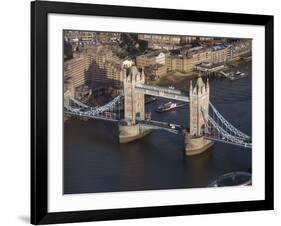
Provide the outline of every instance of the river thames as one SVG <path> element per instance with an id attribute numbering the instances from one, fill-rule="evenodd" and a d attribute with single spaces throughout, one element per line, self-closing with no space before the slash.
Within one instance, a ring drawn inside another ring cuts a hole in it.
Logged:
<path id="1" fill-rule="evenodd" d="M 162 189 L 192 188 L 205 187 L 223 174 L 235 171 L 250 171 L 252 164 L 252 150 L 237 146 L 216 142 L 214 146 L 200 155 L 188 157 L 184 155 L 184 136 L 174 134 L 164 131 L 156 130 L 139 140 L 126 144 L 118 144 L 118 127 L 117 123 L 95 120 L 84 121 L 72 118 L 64 123 L 64 154 L 63 158 L 64 176 L 64 194 L 128 191 Z M 238 129 L 251 136 L 252 132 L 252 82 L 251 63 L 239 65 L 239 70 L 248 73 L 247 77 L 235 80 L 231 80 L 220 78 L 210 78 L 210 100 L 223 116 Z M 169 112 L 161 113 L 154 112 L 158 105 L 168 102 L 170 100 L 158 98 L 155 102 L 150 103 L 145 106 L 146 111 L 151 113 L 151 118 L 160 121 L 175 123 L 189 128 L 189 107 L 185 106 Z M 187 90 L 189 86 L 189 80 L 185 79 L 172 85 L 182 90 Z"/>

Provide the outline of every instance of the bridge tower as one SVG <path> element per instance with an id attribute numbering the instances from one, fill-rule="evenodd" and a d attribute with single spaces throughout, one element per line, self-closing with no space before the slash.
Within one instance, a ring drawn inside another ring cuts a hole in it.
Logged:
<path id="1" fill-rule="evenodd" d="M 190 98 L 190 105 L 189 103 L 190 109 L 190 135 L 197 136 L 201 136 L 204 129 L 208 119 L 204 118 L 204 116 L 202 112 L 203 107 L 204 111 L 208 113 L 209 105 L 209 80 L 205 83 L 203 82 L 200 73 L 196 83 L 194 87 L 193 86 L 192 81 L 190 81 L 190 88 L 189 92 Z"/>
<path id="2" fill-rule="evenodd" d="M 141 84 L 145 84 L 145 79 L 144 70 L 139 71 L 136 66 L 132 66 L 123 70 L 124 106 L 124 120 L 119 121 L 119 143 L 127 143 L 139 139 L 144 136 L 150 133 L 150 130 L 142 127 L 137 123 L 137 119 L 140 120 L 145 120 L 145 105 L 144 94 L 135 91 L 135 86 Z"/>
<path id="3" fill-rule="evenodd" d="M 136 119 L 144 120 L 145 116 L 145 109 L 144 94 L 135 92 L 135 86 L 139 84 L 143 84 L 145 83 L 145 79 L 144 70 L 139 71 L 136 66 L 131 66 L 131 67 L 123 69 L 123 77 L 124 83 L 123 81 L 124 95 L 124 116 L 125 120 L 130 121 L 134 124 L 136 123 Z"/>
<path id="4" fill-rule="evenodd" d="M 192 81 L 190 83 L 190 88 L 189 92 L 190 98 L 190 103 L 189 107 L 190 113 L 189 117 L 190 123 L 190 132 L 185 134 L 185 151 L 186 155 L 194 155 L 203 152 L 213 145 L 213 142 L 204 138 L 203 133 L 206 123 L 207 125 L 208 118 L 205 118 L 203 114 L 202 109 L 208 113 L 209 105 L 209 94 L 210 90 L 209 85 L 209 80 L 205 84 L 203 81 L 200 73 L 196 83 L 194 87 Z"/>

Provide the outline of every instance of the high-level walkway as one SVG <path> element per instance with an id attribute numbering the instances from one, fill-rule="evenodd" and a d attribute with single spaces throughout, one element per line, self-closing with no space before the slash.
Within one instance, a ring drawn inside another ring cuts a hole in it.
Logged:
<path id="1" fill-rule="evenodd" d="M 189 102 L 189 97 L 186 95 L 181 91 L 173 88 L 170 88 L 155 86 L 143 84 L 140 84 L 135 86 L 135 89 L 137 92 L 149 95 L 171 99 L 185 102 Z"/>

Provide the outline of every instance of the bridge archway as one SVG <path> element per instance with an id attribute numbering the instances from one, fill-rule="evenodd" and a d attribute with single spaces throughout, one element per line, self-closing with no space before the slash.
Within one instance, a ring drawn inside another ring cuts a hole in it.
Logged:
<path id="1" fill-rule="evenodd" d="M 205 135 L 207 131 L 207 127 L 204 123 L 201 127 L 200 131 L 200 135 Z"/>

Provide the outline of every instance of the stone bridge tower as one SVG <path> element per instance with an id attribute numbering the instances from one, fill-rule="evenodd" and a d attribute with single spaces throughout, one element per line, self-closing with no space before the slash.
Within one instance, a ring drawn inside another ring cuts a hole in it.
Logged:
<path id="1" fill-rule="evenodd" d="M 139 71 L 136 66 L 131 66 L 131 67 L 124 69 L 123 70 L 123 76 L 124 84 L 123 82 L 124 94 L 124 116 L 125 120 L 130 121 L 131 121 L 134 125 L 136 121 L 136 117 L 138 119 L 144 120 L 145 116 L 145 105 L 144 94 L 139 93 L 135 92 L 135 85 L 139 84 L 143 84 L 145 83 L 145 79 L 144 70 Z"/>
<path id="2" fill-rule="evenodd" d="M 205 118 L 201 109 L 208 113 L 209 105 L 209 82 L 207 79 L 206 85 L 203 81 L 200 74 L 194 87 L 191 80 L 190 85 L 190 117 L 190 132 L 185 134 L 185 151 L 186 155 L 195 155 L 203 152 L 209 149 L 213 144 L 213 142 L 204 138 L 203 134 L 208 118 Z"/>
<path id="3" fill-rule="evenodd" d="M 204 117 L 203 113 L 202 112 L 202 107 L 208 114 L 209 104 L 209 82 L 207 79 L 206 85 L 203 81 L 199 73 L 199 77 L 194 87 L 193 86 L 192 81 L 190 81 L 190 92 L 189 90 L 190 98 L 190 135 L 197 136 L 203 135 L 201 134 L 204 129 L 208 119 Z"/>

